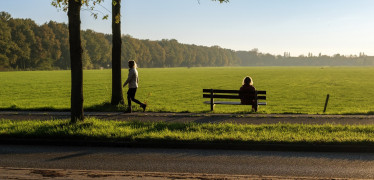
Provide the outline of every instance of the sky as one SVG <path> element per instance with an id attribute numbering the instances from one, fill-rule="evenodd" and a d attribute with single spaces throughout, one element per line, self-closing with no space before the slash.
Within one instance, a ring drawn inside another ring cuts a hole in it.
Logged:
<path id="1" fill-rule="evenodd" d="M 208 0 L 122 0 L 121 21 L 122 33 L 140 39 L 158 40 L 165 39 L 176 39 L 179 43 L 209 46 L 217 45 L 223 48 L 248 51 L 257 48 L 260 52 L 281 55 L 285 52 L 290 52 L 291 56 L 308 55 L 308 53 L 330 55 L 338 54 L 345 55 L 358 55 L 361 51 L 370 56 L 374 56 L 374 0 L 232 0 L 228 3 L 221 3 Z M 0 0 L 0 10 L 10 13 L 13 18 L 30 18 L 40 25 L 47 22 L 52 21 L 68 23 L 67 13 L 50 5 L 52 0 Z M 81 12 L 82 29 L 89 29 L 107 34 L 111 34 L 111 0 L 104 0 L 104 3 L 96 8 L 102 15 L 109 14 L 109 20 L 94 19 L 88 9 Z"/>

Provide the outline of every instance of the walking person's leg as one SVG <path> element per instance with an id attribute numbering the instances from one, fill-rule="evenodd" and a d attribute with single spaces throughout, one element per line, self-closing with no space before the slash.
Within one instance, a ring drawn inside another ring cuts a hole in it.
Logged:
<path id="1" fill-rule="evenodd" d="M 129 92 L 131 93 L 128 93 L 128 101 L 130 101 L 129 105 L 130 103 L 131 105 L 131 101 L 132 101 L 140 105 L 143 109 L 144 112 L 147 105 L 140 102 L 139 100 L 135 99 L 135 95 L 137 90 L 137 88 L 129 88 Z"/>
<path id="2" fill-rule="evenodd" d="M 131 104 L 131 100 L 133 96 L 135 96 L 135 94 L 133 92 L 133 90 L 130 90 L 133 88 L 129 88 L 129 90 L 127 92 L 128 108 L 126 112 L 132 113 L 130 112 L 132 112 Z"/>

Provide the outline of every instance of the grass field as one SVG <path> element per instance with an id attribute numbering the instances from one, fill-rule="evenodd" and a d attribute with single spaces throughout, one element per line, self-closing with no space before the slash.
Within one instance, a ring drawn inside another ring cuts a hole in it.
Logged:
<path id="1" fill-rule="evenodd" d="M 91 118 L 87 118 L 85 122 L 79 122 L 76 124 L 69 124 L 69 120 L 56 120 L 40 121 L 34 120 L 24 121 L 0 120 L 0 138 L 31 138 L 75 140 L 94 140 L 123 142 L 140 141 L 150 141 L 157 142 L 161 141 L 188 142 L 219 142 L 223 143 L 227 142 L 245 144 L 249 143 L 304 144 L 339 144 L 362 145 L 372 145 L 374 142 L 374 125 L 335 125 L 325 124 L 321 125 L 291 124 L 266 124 L 258 125 L 240 124 L 222 123 L 218 124 L 212 123 L 177 123 L 155 122 L 138 122 L 134 121 L 130 122 L 122 121 L 105 121 Z"/>
<path id="2" fill-rule="evenodd" d="M 289 113 L 322 114 L 326 95 L 331 94 L 326 114 L 374 114 L 374 67 L 222 67 L 220 68 L 171 68 L 147 69 L 139 68 L 140 84 L 136 98 L 142 101 L 146 101 L 149 106 L 148 111 L 185 112 L 209 112 L 209 105 L 201 103 L 207 100 L 202 98 L 202 88 L 227 89 L 239 89 L 244 76 L 249 75 L 253 77 L 255 89 L 267 91 L 267 106 L 260 106 L 259 113 Z M 28 72 L 0 72 L 0 109 L 35 109 L 48 108 L 60 110 L 67 110 L 70 106 L 70 71 L 30 71 Z M 104 104 L 110 101 L 111 91 L 111 70 L 86 70 L 84 74 L 84 108 L 105 108 Z M 250 113 L 250 106 L 217 105 L 215 109 L 215 113 Z M 123 82 L 127 76 L 127 70 L 123 68 Z M 126 98 L 127 86 L 124 90 L 124 97 Z"/>

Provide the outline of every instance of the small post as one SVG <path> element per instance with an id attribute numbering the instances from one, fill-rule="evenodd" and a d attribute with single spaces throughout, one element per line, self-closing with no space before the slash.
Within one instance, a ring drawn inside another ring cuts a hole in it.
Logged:
<path id="1" fill-rule="evenodd" d="M 327 108 L 329 98 L 329 94 L 328 93 L 326 99 L 323 113 L 325 113 Z"/>
<path id="2" fill-rule="evenodd" d="M 215 110 L 214 109 L 214 102 L 213 93 L 213 89 L 210 89 L 210 96 L 211 100 L 210 103 L 211 107 L 211 111 Z"/>

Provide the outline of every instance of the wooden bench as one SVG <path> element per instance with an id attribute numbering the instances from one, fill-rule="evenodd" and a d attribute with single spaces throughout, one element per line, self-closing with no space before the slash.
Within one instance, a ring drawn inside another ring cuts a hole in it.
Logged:
<path id="1" fill-rule="evenodd" d="M 227 90 L 209 89 L 203 89 L 203 98 L 210 98 L 210 101 L 206 101 L 203 103 L 210 104 L 212 112 L 214 109 L 215 104 L 219 104 L 236 105 L 244 105 L 239 101 L 240 102 L 228 101 L 214 101 L 215 98 L 220 99 L 240 99 L 239 94 L 240 90 Z M 264 102 L 260 102 L 259 100 L 266 100 L 266 91 L 256 91 L 255 96 L 257 100 L 257 105 L 265 105 L 268 103 Z"/>

